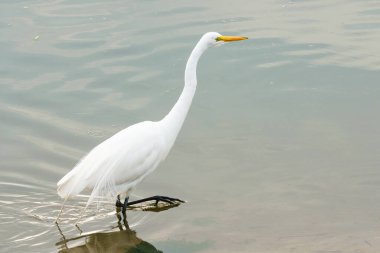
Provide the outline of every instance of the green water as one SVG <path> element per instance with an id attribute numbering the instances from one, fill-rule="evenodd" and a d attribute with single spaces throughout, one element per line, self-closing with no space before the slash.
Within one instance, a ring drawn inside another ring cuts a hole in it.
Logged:
<path id="1" fill-rule="evenodd" d="M 313 252 L 380 252 L 380 238 L 380 3 L 376 1 L 316 1 L 60 1 L 1 1 L 0 11 L 0 252 L 105 252 L 185 252 Z M 169 111 L 182 90 L 184 65 L 188 56 L 200 36 L 207 31 L 216 31 L 223 34 L 248 36 L 250 40 L 211 49 L 201 59 L 198 72 L 198 89 L 186 122 L 168 159 L 136 189 L 134 197 L 160 194 L 187 199 L 187 203 L 163 212 L 128 212 L 129 230 L 120 231 L 112 202 L 91 208 L 79 230 L 73 224 L 85 200 L 69 201 L 59 228 L 53 223 L 62 202 L 56 193 L 56 182 L 75 165 L 78 160 L 97 144 L 128 125 L 144 120 L 158 120 Z"/>

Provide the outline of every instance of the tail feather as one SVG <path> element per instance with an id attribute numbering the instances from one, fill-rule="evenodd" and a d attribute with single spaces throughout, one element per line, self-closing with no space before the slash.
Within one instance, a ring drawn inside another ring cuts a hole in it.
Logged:
<path id="1" fill-rule="evenodd" d="M 83 191 L 86 186 L 84 182 L 82 181 L 81 183 L 81 179 L 83 180 L 80 173 L 78 175 L 78 169 L 76 166 L 75 168 L 63 177 L 57 184 L 57 189 L 58 195 L 62 198 L 67 198 L 78 194 L 82 191 Z"/>
<path id="2" fill-rule="evenodd" d="M 88 201 L 87 205 L 94 201 L 96 198 L 103 197 L 113 197 L 118 194 L 115 187 L 115 180 L 111 170 L 106 169 L 112 167 L 118 162 L 110 160 L 111 161 L 103 161 L 100 163 L 92 163 L 89 167 L 89 163 L 80 163 L 71 171 L 62 178 L 57 184 L 57 189 L 58 195 L 62 198 L 66 198 L 77 195 L 87 188 L 93 191 L 92 192 Z M 92 172 L 96 171 L 96 174 L 92 173 L 86 168 L 90 167 Z M 97 168 L 103 168 L 101 170 Z"/>
<path id="3" fill-rule="evenodd" d="M 58 195 L 62 198 L 67 198 L 71 196 L 79 193 L 76 189 L 75 191 L 76 180 L 77 182 L 75 175 L 71 175 L 67 174 L 65 177 L 60 180 L 57 184 L 57 189 Z"/>

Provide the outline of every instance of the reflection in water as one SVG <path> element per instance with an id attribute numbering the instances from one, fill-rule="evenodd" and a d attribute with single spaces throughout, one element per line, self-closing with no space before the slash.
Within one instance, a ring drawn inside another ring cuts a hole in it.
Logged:
<path id="1" fill-rule="evenodd" d="M 121 252 L 125 253 L 126 252 L 163 252 L 158 250 L 151 244 L 137 237 L 136 232 L 130 229 L 127 220 L 122 218 L 119 213 L 117 213 L 118 221 L 118 226 L 119 231 L 109 232 L 98 232 L 80 236 L 72 238 L 66 239 L 58 224 L 57 225 L 59 231 L 62 237 L 60 241 L 56 244 L 60 250 L 57 252 L 64 253 L 68 252 L 73 253 L 91 253 L 100 252 L 104 253 L 109 252 L 116 253 Z M 84 244 L 77 245 L 78 240 L 84 240 Z M 70 244 L 76 244 L 71 246 Z"/>

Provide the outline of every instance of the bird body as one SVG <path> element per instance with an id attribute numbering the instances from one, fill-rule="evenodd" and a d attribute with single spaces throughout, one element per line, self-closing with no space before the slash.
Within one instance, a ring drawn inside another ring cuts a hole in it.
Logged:
<path id="1" fill-rule="evenodd" d="M 142 179 L 156 168 L 160 161 L 164 159 L 168 152 L 162 132 L 161 125 L 157 122 L 146 121 L 133 125 L 117 133 L 97 146 L 88 154 L 65 176 L 58 182 L 58 194 L 63 198 L 79 194 L 84 190 L 93 190 L 89 201 L 91 202 L 95 197 L 104 196 L 114 197 L 121 193 L 129 193 Z"/>
<path id="2" fill-rule="evenodd" d="M 160 162 L 164 160 L 172 147 L 185 119 L 191 104 L 197 85 L 196 71 L 198 60 L 207 48 L 227 42 L 247 39 L 244 37 L 223 36 L 217 33 L 211 32 L 204 35 L 197 44 L 193 50 L 186 64 L 185 77 L 185 85 L 180 97 L 170 112 L 161 120 L 156 122 L 148 121 L 141 122 L 122 130 L 98 145 L 94 148 L 68 173 L 57 183 L 58 189 L 58 194 L 65 199 L 79 194 L 86 189 L 92 192 L 86 205 L 91 203 L 96 197 L 113 197 L 123 194 L 128 197 L 130 192 L 149 174 L 156 169 Z"/>

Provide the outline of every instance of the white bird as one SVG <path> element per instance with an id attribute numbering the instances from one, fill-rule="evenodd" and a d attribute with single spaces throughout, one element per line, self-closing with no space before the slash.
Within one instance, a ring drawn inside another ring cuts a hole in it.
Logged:
<path id="1" fill-rule="evenodd" d="M 185 72 L 185 83 L 184 88 L 177 102 L 168 114 L 161 120 L 156 122 L 150 121 L 141 122 L 122 130 L 98 145 L 93 149 L 69 172 L 57 183 L 59 196 L 66 200 L 70 197 L 80 194 L 84 190 L 92 191 L 85 208 L 97 197 L 110 197 L 117 198 L 116 206 L 123 207 L 124 214 L 127 206 L 147 200 L 165 201 L 170 203 L 174 201 L 180 201 L 182 200 L 161 196 L 156 196 L 132 202 L 127 201 L 132 190 L 166 158 L 173 145 L 185 119 L 192 102 L 195 92 L 197 84 L 196 70 L 198 61 L 202 55 L 208 48 L 228 42 L 244 40 L 248 37 L 224 36 L 215 32 L 209 32 L 203 35 L 193 50 L 187 62 Z M 120 201 L 120 194 L 125 198 L 124 205 Z M 57 218 L 57 220 L 62 211 L 65 201 Z"/>

